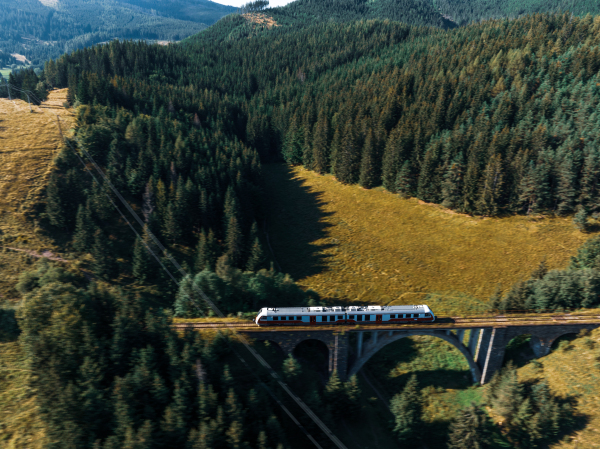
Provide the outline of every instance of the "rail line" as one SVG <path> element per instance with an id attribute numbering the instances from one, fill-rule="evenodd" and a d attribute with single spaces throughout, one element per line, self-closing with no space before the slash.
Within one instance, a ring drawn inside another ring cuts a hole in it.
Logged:
<path id="1" fill-rule="evenodd" d="M 600 315 L 577 315 L 563 314 L 563 315 L 504 317 L 506 316 L 484 317 L 438 317 L 434 323 L 428 324 L 372 325 L 347 325 L 343 324 L 333 325 L 290 325 L 264 326 L 260 327 L 253 323 L 209 322 L 175 322 L 172 327 L 179 330 L 227 328 L 231 329 L 244 328 L 252 328 L 257 331 L 325 330 L 337 329 L 346 331 L 359 330 L 391 330 L 433 328 L 455 328 L 460 329 L 473 327 L 539 325 L 563 325 L 577 323 L 581 324 L 592 323 L 600 323 Z"/>

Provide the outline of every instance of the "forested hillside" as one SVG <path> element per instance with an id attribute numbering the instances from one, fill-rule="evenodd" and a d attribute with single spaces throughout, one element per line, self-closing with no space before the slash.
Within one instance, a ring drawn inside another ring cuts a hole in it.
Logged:
<path id="1" fill-rule="evenodd" d="M 64 0 L 43 3 L 36 0 L 21 0 L 17 2 L 6 0 L 0 0 L 1 13 L 0 18 L 0 51 L 8 54 L 15 53 L 23 55 L 35 66 L 42 66 L 45 61 L 76 49 L 117 38 L 177 41 L 200 31 L 235 9 L 209 1 L 193 2 L 184 0 L 166 3 L 158 1 L 134 1 Z M 2 64 L 14 63 L 17 61 L 6 61 Z"/>
<path id="2" fill-rule="evenodd" d="M 206 40 L 168 48 L 151 47 L 141 44 L 119 43 L 75 53 L 47 66 L 46 74 L 52 85 L 69 85 L 71 92 L 92 101 L 91 91 L 99 103 L 136 105 L 147 113 L 173 103 L 173 109 L 186 111 L 188 124 L 195 113 L 204 124 L 212 111 L 220 111 L 210 119 L 269 161 L 283 157 L 290 164 L 302 164 L 318 172 L 332 172 L 341 183 L 357 183 L 368 189 L 382 184 L 387 190 L 471 214 L 494 215 L 505 213 L 572 213 L 580 205 L 586 213 L 597 213 L 596 110 L 600 101 L 597 72 L 600 62 L 597 32 L 600 22 L 592 17 L 578 18 L 563 16 L 533 16 L 513 21 L 495 21 L 447 32 L 431 28 L 411 28 L 395 22 L 360 22 L 352 24 L 323 24 L 295 32 L 278 27 L 249 40 L 225 40 L 209 46 Z"/>
<path id="3" fill-rule="evenodd" d="M 431 0 L 435 6 L 443 16 L 459 25 L 465 25 L 469 23 L 490 19 L 515 18 L 526 14 L 558 12 L 569 12 L 575 15 L 582 16 L 600 13 L 600 6 L 596 0 Z"/>
<path id="4" fill-rule="evenodd" d="M 53 264 L 43 261 L 20 274 L 17 289 L 23 304 L 19 311 L 0 312 L 12 331 L 2 335 L 27 368 L 26 393 L 10 393 L 35 395 L 36 411 L 50 447 L 172 447 L 210 448 L 259 447 L 303 447 L 304 437 L 259 389 L 269 376 L 257 370 L 259 380 L 235 358 L 236 344 L 225 335 L 177 334 L 169 327 L 172 316 L 193 317 L 212 313 L 198 301 L 197 286 L 205 291 L 224 313 L 241 316 L 265 305 L 320 304 L 329 299 L 299 288 L 290 277 L 271 269 L 261 228 L 266 213 L 261 163 L 282 160 L 369 189 L 377 187 L 470 214 L 572 214 L 578 209 L 584 231 L 587 215 L 600 213 L 598 136 L 600 96 L 600 18 L 544 15 L 486 22 L 449 30 L 384 20 L 343 22 L 385 4 L 354 5 L 331 22 L 306 2 L 289 8 L 289 21 L 256 30 L 239 14 L 220 21 L 213 34 L 201 34 L 178 45 L 162 46 L 118 41 L 75 51 L 47 63 L 42 74 L 24 70 L 10 83 L 43 94 L 47 88 L 68 87 L 67 105 L 74 107 L 76 124 L 60 153 L 56 155 L 43 202 L 27 211 L 37 234 L 49 237 L 69 255 Z M 558 399 L 543 385 L 519 385 L 511 368 L 493 384 L 487 400 L 494 414 L 508 418 L 505 427 L 491 426 L 483 409 L 471 406 L 447 429 L 451 416 L 433 425 L 421 422 L 421 399 L 436 392 L 420 393 L 417 381 L 405 379 L 403 392 L 392 391 L 392 415 L 380 420 L 384 434 L 405 445 L 419 446 L 435 426 L 437 439 L 451 432 L 453 441 L 480 425 L 486 436 L 505 447 L 519 440 L 524 422 L 537 436 L 526 447 L 554 443 L 571 428 L 568 400 Z M 530 280 L 495 298 L 492 306 L 501 310 L 520 308 L 554 309 L 596 306 L 598 294 L 597 243 L 584 246 L 567 272 L 538 270 Z M 278 359 L 272 347 L 259 348 L 303 400 L 339 434 L 366 422 L 373 400 L 362 397 L 356 378 L 342 384 L 334 374 L 327 382 L 307 360 Z M 115 192 L 88 176 L 96 164 L 142 220 L 137 239 L 112 203 L 120 204 Z M 176 285 L 147 250 L 151 249 L 165 266 L 172 253 L 190 275 Z M 425 3 L 415 3 L 419 17 L 431 17 Z M 564 291 L 576 288 L 582 294 L 565 299 Z M 508 400 L 508 391 L 518 391 L 518 402 Z M 318 22 L 294 27 L 294 20 L 313 21 Z M 158 236 L 167 249 L 158 246 L 150 235 Z M 301 423 L 314 431 L 304 413 Z M 0 383 L 13 385 L 3 373 Z M 506 405 L 519 404 L 519 414 Z"/>

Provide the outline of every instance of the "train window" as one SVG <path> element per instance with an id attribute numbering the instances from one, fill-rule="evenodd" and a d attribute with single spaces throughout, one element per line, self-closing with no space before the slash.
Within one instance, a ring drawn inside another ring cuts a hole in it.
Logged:
<path id="1" fill-rule="evenodd" d="M 280 318 L 276 316 L 275 317 L 274 315 L 273 320 L 277 320 Z"/>
<path id="2" fill-rule="evenodd" d="M 362 315 L 357 315 L 357 321 L 362 321 L 363 317 Z"/>
<path id="3" fill-rule="evenodd" d="M 338 315 L 338 320 L 343 320 L 344 319 L 343 315 Z"/>
<path id="4" fill-rule="evenodd" d="M 349 319 L 352 320 L 354 320 L 354 318 L 355 320 L 354 315 L 349 315 Z"/>
<path id="5" fill-rule="evenodd" d="M 333 315 L 331 316 L 330 317 L 330 321 L 336 321 L 336 317 Z"/>
<path id="6" fill-rule="evenodd" d="M 429 318 L 432 316 L 429 314 L 425 314 L 425 318 Z"/>
<path id="7" fill-rule="evenodd" d="M 393 313 L 390 317 L 390 319 L 395 319 L 396 317 L 395 313 L 394 315 Z"/>
<path id="8" fill-rule="evenodd" d="M 365 321 L 370 321 L 370 315 L 365 315 L 364 317 Z"/>

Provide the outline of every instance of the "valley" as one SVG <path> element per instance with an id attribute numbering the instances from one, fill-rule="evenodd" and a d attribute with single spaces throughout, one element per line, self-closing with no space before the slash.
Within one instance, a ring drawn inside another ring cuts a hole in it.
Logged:
<path id="1" fill-rule="evenodd" d="M 600 22 L 596 2 L 462 0 L 299 0 L 279 9 L 259 0 L 238 10 L 208 1 L 23 1 L 0 16 L 0 60 L 15 98 L 9 101 L 4 79 L 0 106 L 0 448 L 227 449 L 363 448 L 517 449 L 597 447 L 600 330 L 579 329 L 596 326 L 600 302 L 600 150 Z M 407 324 L 389 334 L 384 327 L 339 326 L 334 333 L 303 328 L 304 338 L 255 327 L 251 320 L 260 308 L 423 304 L 428 304 L 439 319 L 424 331 Z M 20 54 L 32 63 L 20 70 L 11 54 Z M 486 372 L 481 386 L 470 370 Z M 346 358 L 353 371 L 337 372 Z M 239 338 L 255 329 L 254 338 Z"/>

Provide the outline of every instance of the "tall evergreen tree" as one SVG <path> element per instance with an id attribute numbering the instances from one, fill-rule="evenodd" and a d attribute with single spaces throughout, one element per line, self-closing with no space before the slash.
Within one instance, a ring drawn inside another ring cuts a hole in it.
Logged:
<path id="1" fill-rule="evenodd" d="M 375 144 L 372 130 L 369 130 L 365 142 L 362 153 L 359 183 L 363 188 L 370 189 L 376 186 L 379 181 L 377 178 L 376 165 L 377 165 Z"/>
<path id="2" fill-rule="evenodd" d="M 328 127 L 327 118 L 322 110 L 320 111 L 318 120 L 316 124 L 313 139 L 313 144 L 312 148 L 313 152 L 312 156 L 313 166 L 313 170 L 320 174 L 328 173 L 329 169 Z"/>
<path id="3" fill-rule="evenodd" d="M 91 253 L 94 259 L 92 267 L 95 274 L 100 277 L 109 279 L 115 277 L 117 273 L 116 253 L 115 252 L 111 241 L 107 235 L 99 229 L 97 229 L 94 234 L 94 242 L 91 249 Z"/>
<path id="4" fill-rule="evenodd" d="M 94 232 L 95 228 L 88 201 L 85 206 L 80 204 L 77 213 L 75 230 L 72 243 L 76 251 L 85 252 L 90 252 L 94 239 Z"/>
<path id="5" fill-rule="evenodd" d="M 422 420 L 421 416 L 422 412 L 422 406 L 420 394 L 417 388 L 418 386 L 416 375 L 412 375 L 402 392 L 394 396 L 390 404 L 392 413 L 394 416 L 394 431 L 399 441 L 403 444 L 414 444 L 421 438 Z"/>
<path id="6" fill-rule="evenodd" d="M 452 423 L 449 430 L 448 445 L 449 449 L 484 449 L 493 447 L 492 434 L 492 425 L 485 411 L 472 403 L 470 406 L 460 411 L 458 415 Z"/>
<path id="7" fill-rule="evenodd" d="M 401 197 L 406 198 L 411 197 L 413 193 L 413 183 L 411 165 L 408 160 L 403 163 L 401 168 L 398 173 L 395 182 L 395 187 L 394 191 L 398 193 Z"/>

